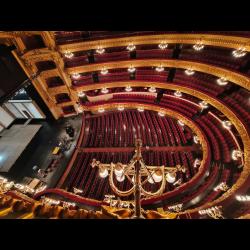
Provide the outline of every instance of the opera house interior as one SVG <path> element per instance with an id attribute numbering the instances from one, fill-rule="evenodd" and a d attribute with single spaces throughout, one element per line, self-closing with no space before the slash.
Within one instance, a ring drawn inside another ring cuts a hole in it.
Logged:
<path id="1" fill-rule="evenodd" d="M 167 31 L 0 31 L 0 219 L 250 219 L 250 31 L 197 31 L 189 32 Z"/>

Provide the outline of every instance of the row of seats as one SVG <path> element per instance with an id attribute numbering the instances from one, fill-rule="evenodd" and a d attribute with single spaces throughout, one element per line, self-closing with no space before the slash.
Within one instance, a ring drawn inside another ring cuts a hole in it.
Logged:
<path id="1" fill-rule="evenodd" d="M 166 117 L 161 117 L 155 113 L 150 111 L 139 112 L 137 111 L 124 111 L 122 112 L 115 112 L 87 119 L 86 122 L 83 147 L 95 147 L 99 146 L 104 147 L 119 147 L 134 146 L 134 142 L 135 138 L 141 138 L 144 144 L 150 146 L 170 146 L 187 145 L 188 140 L 185 136 L 183 128 L 170 118 Z"/>

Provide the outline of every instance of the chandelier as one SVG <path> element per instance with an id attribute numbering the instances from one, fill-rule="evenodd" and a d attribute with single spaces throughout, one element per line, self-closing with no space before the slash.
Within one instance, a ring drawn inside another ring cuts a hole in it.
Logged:
<path id="1" fill-rule="evenodd" d="M 100 108 L 99 107 L 98 112 L 101 113 L 105 112 L 105 109 L 104 108 Z"/>
<path id="2" fill-rule="evenodd" d="M 110 91 L 106 88 L 102 88 L 101 91 L 101 93 L 106 94 Z"/>
<path id="3" fill-rule="evenodd" d="M 199 42 L 194 45 L 193 44 L 193 48 L 197 51 L 200 51 L 201 50 L 205 47 L 203 43 L 202 45 L 202 42 Z"/>
<path id="4" fill-rule="evenodd" d="M 175 91 L 174 94 L 176 97 L 181 97 L 182 95 L 183 94 L 179 91 Z"/>
<path id="5" fill-rule="evenodd" d="M 156 92 L 156 88 L 154 87 L 150 87 L 148 90 L 149 92 L 154 93 Z"/>
<path id="6" fill-rule="evenodd" d="M 183 127 L 185 124 L 180 120 L 178 120 L 177 123 L 181 126 Z"/>
<path id="7" fill-rule="evenodd" d="M 238 49 L 233 51 L 232 53 L 234 57 L 239 58 L 245 56 L 247 52 L 245 51 L 246 49 L 242 47 Z"/>
<path id="8" fill-rule="evenodd" d="M 78 79 L 82 76 L 78 73 L 73 73 L 72 76 L 72 78 L 77 79 Z"/>
<path id="9" fill-rule="evenodd" d="M 217 80 L 218 85 L 223 86 L 227 85 L 228 83 L 227 79 L 224 77 L 222 77 L 218 79 Z"/>
<path id="10" fill-rule="evenodd" d="M 144 108 L 142 107 L 140 107 L 136 109 L 140 112 L 144 112 Z"/>
<path id="11" fill-rule="evenodd" d="M 239 150 L 233 150 L 232 153 L 232 159 L 234 160 L 238 160 L 239 157 L 240 159 L 243 155 L 243 153 Z"/>
<path id="12" fill-rule="evenodd" d="M 103 68 L 100 73 L 103 75 L 106 75 L 108 73 L 108 69 L 104 68 Z"/>
<path id="13" fill-rule="evenodd" d="M 158 66 L 157 68 L 156 66 L 156 71 L 159 72 L 163 72 L 164 71 L 164 67 L 162 66 Z"/>
<path id="14" fill-rule="evenodd" d="M 190 76 L 194 74 L 196 72 L 194 70 L 190 69 L 186 69 L 185 72 L 185 74 Z"/>
<path id="15" fill-rule="evenodd" d="M 163 50 L 167 48 L 168 46 L 169 45 L 165 42 L 161 42 L 158 46 L 159 48 Z"/>
<path id="16" fill-rule="evenodd" d="M 96 50 L 97 53 L 99 54 L 103 54 L 105 51 L 105 49 L 101 47 L 98 47 Z"/>
<path id="17" fill-rule="evenodd" d="M 219 190 L 223 191 L 227 191 L 229 188 L 225 182 L 223 182 L 221 183 L 214 188 L 214 191 L 218 191 Z"/>
<path id="18" fill-rule="evenodd" d="M 125 89 L 126 92 L 131 92 L 132 90 L 133 89 L 129 86 L 128 85 Z"/>
<path id="19" fill-rule="evenodd" d="M 123 111 L 125 109 L 124 106 L 118 106 L 118 108 L 117 108 L 119 111 Z"/>
<path id="20" fill-rule="evenodd" d="M 86 94 L 82 91 L 80 92 L 78 92 L 78 97 L 84 97 L 85 95 Z"/>
<path id="21" fill-rule="evenodd" d="M 127 46 L 127 50 L 132 51 L 136 49 L 136 46 L 132 44 L 130 44 Z"/>
<path id="22" fill-rule="evenodd" d="M 229 129 L 231 128 L 232 124 L 230 121 L 222 121 L 222 124 L 224 128 Z"/>
<path id="23" fill-rule="evenodd" d="M 178 165 L 174 167 L 156 166 L 147 166 L 144 162 L 141 152 L 142 144 L 142 139 L 136 139 L 135 144 L 135 151 L 134 155 L 128 164 L 116 163 L 106 164 L 99 161 L 95 159 L 93 159 L 91 164 L 92 168 L 98 167 L 100 177 L 105 178 L 109 176 L 109 183 L 112 189 L 118 196 L 125 197 L 134 194 L 134 214 L 133 218 L 143 218 L 141 211 L 141 196 L 147 197 L 151 197 L 159 195 L 163 193 L 165 189 L 166 182 L 173 183 L 176 179 L 176 173 L 181 172 L 185 173 L 187 169 L 183 166 Z M 124 191 L 118 189 L 114 182 L 114 175 L 118 182 L 123 182 L 126 178 L 132 185 L 131 189 Z M 148 182 L 154 184 L 160 182 L 162 182 L 158 190 L 154 192 L 146 191 L 143 186 Z"/>
<path id="24" fill-rule="evenodd" d="M 204 101 L 200 102 L 199 103 L 200 107 L 203 109 L 209 108 L 208 107 L 208 103 Z"/>
<path id="25" fill-rule="evenodd" d="M 66 58 L 70 59 L 75 55 L 71 52 L 66 52 L 64 55 Z"/>
<path id="26" fill-rule="evenodd" d="M 128 69 L 128 72 L 132 73 L 136 71 L 136 68 L 132 66 L 131 65 Z"/>

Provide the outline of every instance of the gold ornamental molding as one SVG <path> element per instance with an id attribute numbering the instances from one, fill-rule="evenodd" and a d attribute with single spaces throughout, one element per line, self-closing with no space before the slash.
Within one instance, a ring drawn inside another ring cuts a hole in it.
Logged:
<path id="1" fill-rule="evenodd" d="M 163 34 L 159 35 L 148 35 L 134 36 L 130 36 L 119 38 L 104 39 L 92 41 L 87 41 L 81 42 L 62 45 L 58 45 L 58 49 L 62 54 L 68 51 L 73 52 L 90 50 L 94 49 L 98 49 L 98 47 L 108 48 L 113 47 L 120 47 L 127 46 L 132 43 L 132 44 L 136 45 L 155 44 L 159 44 L 163 42 L 170 44 L 196 44 L 197 42 L 201 42 L 205 45 L 220 47 L 235 49 L 237 49 L 242 46 L 246 47 L 246 51 L 250 51 L 250 38 L 241 37 L 235 36 L 219 35 L 205 34 Z"/>
<path id="2" fill-rule="evenodd" d="M 211 207 L 215 205 L 224 200 L 233 194 L 244 184 L 248 177 L 250 173 L 250 138 L 247 129 L 232 110 L 227 107 L 221 102 L 214 98 L 197 90 L 192 89 L 190 88 L 168 83 L 152 83 L 152 85 L 148 82 L 144 82 L 144 86 L 153 86 L 160 88 L 174 90 L 178 90 L 182 92 L 196 97 L 200 99 L 205 101 L 212 106 L 213 106 L 225 115 L 232 123 L 238 132 L 242 140 L 244 148 L 244 168 L 235 184 L 227 191 L 221 196 L 217 199 L 200 207 L 193 209 L 184 211 L 189 213 L 196 212 L 201 209 L 208 207 Z M 100 107 L 105 107 L 102 105 L 97 106 L 92 110 L 95 111 Z M 154 110 L 156 105 L 148 105 L 147 107 L 153 106 Z M 120 86 L 118 82 L 116 82 L 116 87 Z M 146 106 L 146 104 L 142 103 L 139 105 Z M 161 108 L 159 106 L 157 110 Z M 102 85 L 105 86 L 107 85 Z M 108 104 L 111 105 L 113 104 Z M 86 107 L 89 108 L 91 107 Z"/>
<path id="3" fill-rule="evenodd" d="M 104 67 L 105 69 L 128 68 L 131 66 L 136 67 L 156 67 L 161 66 L 170 68 L 172 67 L 184 69 L 192 69 L 192 70 L 213 75 L 219 78 L 224 76 L 228 80 L 246 89 L 250 90 L 250 78 L 244 75 L 219 67 L 207 64 L 190 61 L 178 60 L 168 59 L 170 60 L 154 59 L 149 59 L 145 60 L 133 60 L 123 61 L 111 62 L 92 64 L 81 66 L 74 67 L 65 69 L 68 74 L 80 73 L 84 73 L 96 71 L 101 71 Z"/>

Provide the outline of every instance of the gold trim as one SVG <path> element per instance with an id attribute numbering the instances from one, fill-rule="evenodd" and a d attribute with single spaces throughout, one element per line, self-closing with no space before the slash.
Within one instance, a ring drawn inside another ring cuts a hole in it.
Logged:
<path id="1" fill-rule="evenodd" d="M 61 53 L 65 53 L 67 51 L 71 51 L 71 52 L 88 50 L 97 49 L 100 45 L 104 48 L 128 46 L 128 44 L 133 43 L 134 45 L 155 44 L 159 44 L 164 41 L 169 44 L 194 44 L 201 41 L 204 45 L 208 45 L 212 46 L 229 48 L 233 49 L 237 49 L 241 46 L 244 46 L 246 49 L 246 51 L 250 51 L 250 39 L 245 37 L 231 36 L 224 35 L 202 34 L 161 34 L 159 35 L 148 35 L 134 36 L 130 36 L 119 38 L 104 39 L 100 40 L 88 41 L 81 42 L 62 45 L 58 45 L 58 49 Z"/>
<path id="2" fill-rule="evenodd" d="M 123 68 L 127 68 L 133 65 L 133 67 L 156 67 L 160 65 L 171 68 L 172 67 L 184 69 L 191 68 L 196 71 L 197 71 L 213 75 L 218 77 L 218 78 L 226 76 L 227 80 L 239 85 L 244 88 L 250 90 L 250 79 L 246 76 L 223 68 L 202 63 L 195 62 L 191 61 L 175 60 L 171 59 L 167 60 L 163 59 L 148 59 L 146 60 L 133 60 L 121 61 L 101 63 L 91 64 L 80 66 L 65 69 L 68 74 L 79 73 L 83 73 L 97 71 L 101 71 L 104 67 L 107 69 Z"/>

